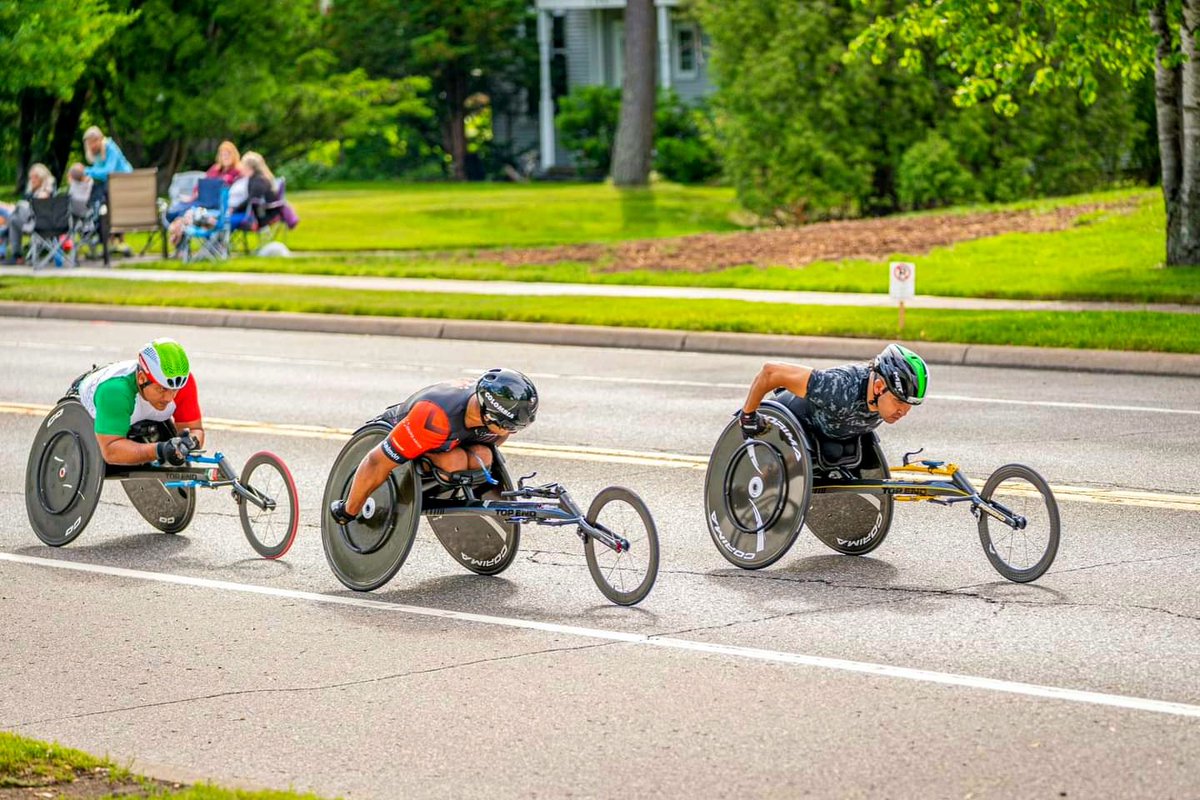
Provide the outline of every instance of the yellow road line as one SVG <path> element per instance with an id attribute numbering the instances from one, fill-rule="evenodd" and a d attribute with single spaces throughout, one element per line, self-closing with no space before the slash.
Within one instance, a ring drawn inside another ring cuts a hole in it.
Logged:
<path id="1" fill-rule="evenodd" d="M 672 468 L 703 471 L 707 469 L 708 457 L 684 454 L 637 451 L 569 445 L 556 445 L 524 442 L 506 444 L 503 449 L 507 454 L 564 460 Z M 1078 502 L 1200 512 L 1200 495 L 1154 492 L 1126 489 L 1064 485 L 1052 485 L 1054 493 L 1059 502 Z M 345 440 L 355 429 L 299 424 L 286 424 L 207 417 L 204 426 L 208 430 L 330 440 Z M 0 414 L 43 416 L 54 407 L 47 404 L 0 403 Z M 986 478 L 971 478 L 972 484 L 981 489 Z"/>

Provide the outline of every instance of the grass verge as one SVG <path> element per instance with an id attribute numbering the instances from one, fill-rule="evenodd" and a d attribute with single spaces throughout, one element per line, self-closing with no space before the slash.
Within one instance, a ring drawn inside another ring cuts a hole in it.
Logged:
<path id="1" fill-rule="evenodd" d="M 286 791 L 256 791 L 230 790 L 207 784 L 188 786 L 167 785 L 135 775 L 105 759 L 97 758 L 84 752 L 0 731 L 0 795 L 7 791 L 20 790 L 23 796 L 35 797 L 80 798 L 114 797 L 127 798 L 162 798 L 166 800 L 321 800 L 317 796 Z"/>
<path id="2" fill-rule="evenodd" d="M 1108 214 L 1058 233 L 1008 234 L 937 249 L 927 254 L 894 253 L 891 259 L 915 261 L 918 265 L 918 291 L 923 294 L 969 297 L 1183 303 L 1200 305 L 1200 266 L 1163 268 L 1165 218 L 1155 192 L 1140 192 L 1143 202 L 1130 214 Z M 801 268 L 747 266 L 700 272 L 644 270 L 613 272 L 607 262 L 512 266 L 489 260 L 485 252 L 475 259 L 462 254 L 379 257 L 353 256 L 280 259 L 238 258 L 227 262 L 184 265 L 174 262 L 151 262 L 137 267 L 480 280 L 717 287 L 803 291 L 887 293 L 888 271 L 882 262 L 859 260 L 814 263 Z M 1069 199 L 1094 201 L 1096 196 L 1086 195 Z"/>
<path id="3" fill-rule="evenodd" d="M 303 222 L 288 238 L 292 249 L 349 251 L 377 249 L 417 250 L 486 247 L 556 245 L 676 236 L 692 233 L 742 229 L 735 218 L 739 212 L 732 189 L 660 183 L 647 188 L 622 190 L 607 184 L 345 184 L 289 195 Z"/>
<path id="4" fill-rule="evenodd" d="M 0 300 L 182 307 L 579 324 L 683 330 L 881 338 L 898 338 L 896 309 L 791 305 L 732 301 L 583 297 L 520 297 L 430 293 L 372 292 L 353 290 L 175 282 L 136 283 L 111 279 L 0 278 Z M 902 338 L 919 341 L 1195 353 L 1200 352 L 1200 318 L 1195 315 L 1141 312 L 1033 312 L 912 309 Z"/>

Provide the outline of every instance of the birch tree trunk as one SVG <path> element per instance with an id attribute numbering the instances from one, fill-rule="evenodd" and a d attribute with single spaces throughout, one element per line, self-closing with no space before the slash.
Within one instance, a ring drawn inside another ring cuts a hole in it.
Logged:
<path id="1" fill-rule="evenodd" d="M 1168 266 L 1200 264 L 1200 53 L 1195 36 L 1200 19 L 1200 0 L 1183 0 L 1178 45 L 1185 59 L 1178 64 L 1178 53 L 1172 39 L 1172 24 L 1169 17 L 1168 0 L 1156 0 L 1149 12 L 1151 27 L 1157 38 L 1155 64 L 1155 101 L 1161 164 L 1162 188 L 1167 220 L 1166 241 L 1166 262 Z"/>
<path id="2" fill-rule="evenodd" d="M 656 88 L 655 51 L 657 36 L 654 0 L 628 0 L 625 15 L 625 50 L 621 108 L 612 161 L 612 179 L 616 186 L 644 186 L 649 182 L 654 136 Z"/>

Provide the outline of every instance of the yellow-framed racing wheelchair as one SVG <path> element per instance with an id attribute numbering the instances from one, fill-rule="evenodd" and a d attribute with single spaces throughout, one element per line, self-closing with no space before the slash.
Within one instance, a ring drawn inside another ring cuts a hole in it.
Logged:
<path id="1" fill-rule="evenodd" d="M 828 439 L 800 422 L 785 403 L 768 399 L 758 409 L 769 426 L 755 438 L 745 439 L 735 417 L 723 431 L 711 455 L 705 482 L 705 510 L 708 532 L 721 555 L 743 569 L 760 569 L 777 561 L 790 549 L 805 524 L 822 543 L 845 555 L 865 555 L 881 545 L 889 532 L 896 502 L 927 502 L 943 505 L 967 503 L 977 522 L 980 541 L 991 565 L 1007 580 L 1026 583 L 1040 578 L 1055 560 L 1060 537 L 1059 510 L 1051 488 L 1037 472 L 1022 464 L 1009 464 L 996 469 L 978 492 L 956 465 L 928 459 L 912 459 L 921 451 L 905 454 L 902 465 L 889 467 L 874 432 L 849 440 Z"/>

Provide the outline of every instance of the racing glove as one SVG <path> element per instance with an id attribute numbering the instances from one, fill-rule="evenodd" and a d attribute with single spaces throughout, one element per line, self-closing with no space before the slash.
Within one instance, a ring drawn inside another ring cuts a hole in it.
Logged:
<path id="1" fill-rule="evenodd" d="M 356 521 L 357 517 L 348 513 L 346 509 L 344 500 L 339 499 L 331 503 L 330 508 L 330 513 L 334 520 L 340 525 L 346 525 L 352 522 Z"/>
<path id="2" fill-rule="evenodd" d="M 157 460 L 161 463 L 180 466 L 186 463 L 186 456 L 189 451 L 188 443 L 182 437 L 175 437 L 167 441 L 157 442 L 156 447 Z"/>
<path id="3" fill-rule="evenodd" d="M 741 412 L 739 416 L 739 425 L 744 439 L 748 439 L 756 437 L 766 431 L 770 424 L 766 420 L 757 410 L 752 412 Z"/>

